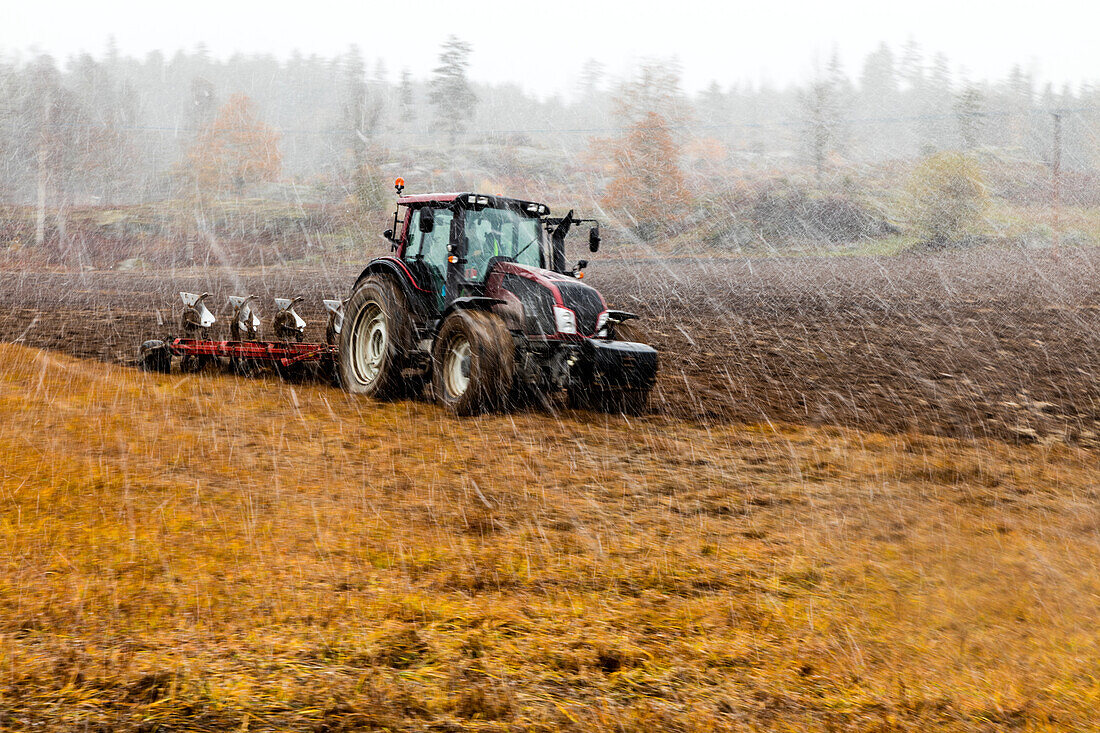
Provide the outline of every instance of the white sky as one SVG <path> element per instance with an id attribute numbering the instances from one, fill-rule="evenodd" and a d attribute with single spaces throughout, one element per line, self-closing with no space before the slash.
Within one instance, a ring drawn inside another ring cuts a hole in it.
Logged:
<path id="1" fill-rule="evenodd" d="M 1057 84 L 1100 79 L 1100 44 L 1095 39 L 1100 3 L 1086 1 L 952 0 L 823 0 L 805 3 L 776 0 L 745 2 L 552 0 L 540 3 L 467 0 L 391 2 L 323 0 L 240 2 L 232 0 L 123 1 L 105 0 L 18 2 L 8 0 L 0 22 L 0 52 L 7 54 L 34 48 L 63 58 L 84 50 L 100 56 L 111 34 L 124 54 L 141 55 L 156 48 L 168 54 L 204 42 L 215 56 L 265 51 L 283 57 L 293 50 L 333 56 L 356 42 L 367 59 L 384 58 L 391 80 L 403 66 L 425 79 L 435 64 L 439 45 L 452 32 L 473 45 L 471 79 L 484 82 L 515 82 L 538 95 L 569 94 L 586 59 L 595 57 L 612 74 L 624 74 L 636 60 L 651 56 L 678 56 L 688 90 L 697 91 L 716 79 L 723 87 L 735 82 L 765 80 L 780 86 L 805 79 L 836 48 L 851 76 L 858 76 L 863 57 L 885 40 L 897 53 L 908 38 L 916 39 L 928 56 L 940 50 L 949 57 L 954 72 L 963 67 L 972 78 L 1000 78 L 1016 63 Z"/>

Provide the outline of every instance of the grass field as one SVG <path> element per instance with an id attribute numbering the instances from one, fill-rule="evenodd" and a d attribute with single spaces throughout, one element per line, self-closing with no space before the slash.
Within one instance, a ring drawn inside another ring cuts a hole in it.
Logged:
<path id="1" fill-rule="evenodd" d="M 0 343 L 0 730 L 334 730 L 378 728 L 448 730 L 1080 730 L 1100 726 L 1100 509 L 1096 454 L 1064 445 L 1020 446 L 785 425 L 703 425 L 657 416 L 629 419 L 577 412 L 454 419 L 429 403 L 358 400 L 326 386 L 224 376 L 153 376 L 125 368 Z"/>

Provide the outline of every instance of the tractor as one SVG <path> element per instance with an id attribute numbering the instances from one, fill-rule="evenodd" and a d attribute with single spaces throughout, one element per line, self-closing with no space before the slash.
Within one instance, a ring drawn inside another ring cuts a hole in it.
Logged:
<path id="1" fill-rule="evenodd" d="M 340 384 L 350 392 L 375 396 L 398 394 L 429 379 L 435 399 L 460 415 L 507 407 L 526 398 L 565 392 L 573 406 L 639 413 L 644 410 L 657 373 L 657 350 L 643 343 L 629 321 L 637 316 L 609 308 L 600 292 L 584 283 L 585 259 L 568 268 L 564 240 L 572 227 L 589 222 L 589 250 L 595 254 L 601 244 L 598 222 L 575 218 L 572 210 L 562 217 L 551 217 L 548 207 L 541 203 L 475 193 L 403 195 L 403 180 L 395 182 L 399 197 L 392 227 L 382 235 L 391 243 L 392 255 L 373 259 L 361 273 L 344 305 L 337 345 L 336 370 Z"/>
<path id="2" fill-rule="evenodd" d="M 457 414 L 470 415 L 565 394 L 571 406 L 637 414 L 644 411 L 657 374 L 658 352 L 643 341 L 630 313 L 611 309 L 597 290 L 584 283 L 586 260 L 566 266 L 565 238 L 573 227 L 590 223 L 588 246 L 597 253 L 601 240 L 597 221 L 576 218 L 573 211 L 554 218 L 545 204 L 478 193 L 404 194 L 404 180 L 396 179 L 397 204 L 392 227 L 383 234 L 392 252 L 368 262 L 344 301 L 325 300 L 330 315 L 324 344 L 301 343 L 305 324 L 292 309 L 299 299 L 277 301 L 276 341 L 261 341 L 255 299 L 235 296 L 229 300 L 234 310 L 232 341 L 214 341 L 204 336 L 215 319 L 201 301 L 209 296 L 180 293 L 186 307 L 181 325 L 185 337 L 145 342 L 141 359 L 148 369 L 167 371 L 173 356 L 182 356 L 181 366 L 226 357 L 234 365 L 271 361 L 285 367 L 304 360 L 329 363 L 336 382 L 349 392 L 381 398 L 413 394 L 429 384 L 436 400 Z"/>

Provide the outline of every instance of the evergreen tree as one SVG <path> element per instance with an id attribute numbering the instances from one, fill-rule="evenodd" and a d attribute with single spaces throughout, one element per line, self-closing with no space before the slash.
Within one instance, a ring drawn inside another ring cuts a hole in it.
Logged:
<path id="1" fill-rule="evenodd" d="M 352 45 L 342 61 L 343 84 L 342 123 L 339 135 L 341 149 L 350 153 L 354 172 L 360 170 L 364 164 L 364 148 L 366 137 L 365 129 L 367 122 L 367 90 L 365 76 L 365 64 L 358 46 Z"/>
<path id="2" fill-rule="evenodd" d="M 897 110 L 899 100 L 898 77 L 894 54 L 884 42 L 865 58 L 859 81 L 859 89 L 856 101 L 858 116 L 868 121 L 858 128 L 860 149 L 863 155 L 876 159 L 896 154 L 895 145 L 891 138 L 892 129 L 881 123 L 871 121 L 882 116 L 884 112 Z"/>
<path id="3" fill-rule="evenodd" d="M 899 66 L 899 73 L 901 80 L 909 92 L 918 90 L 924 81 L 924 65 L 923 54 L 919 45 L 914 39 L 910 38 L 903 47 L 901 60 Z"/>
<path id="4" fill-rule="evenodd" d="M 443 45 L 439 60 L 439 65 L 434 71 L 430 86 L 430 102 L 435 108 L 438 128 L 447 134 L 449 142 L 454 145 L 460 135 L 464 133 L 478 100 L 467 79 L 471 46 L 451 35 Z"/>
<path id="5" fill-rule="evenodd" d="M 597 95 L 600 91 L 605 73 L 605 65 L 596 60 L 590 58 L 584 64 L 581 71 L 580 90 L 580 96 L 581 100 L 589 101 Z"/>
<path id="6" fill-rule="evenodd" d="M 822 182 L 824 170 L 828 156 L 844 148 L 847 136 L 845 122 L 850 106 L 850 89 L 842 72 L 838 56 L 834 54 L 825 73 L 819 73 L 802 96 L 804 135 L 819 186 Z"/>
<path id="7" fill-rule="evenodd" d="M 951 147 L 952 81 L 947 59 L 941 52 L 934 56 L 927 78 L 922 86 L 919 107 L 921 119 L 918 131 L 921 153 L 925 155 Z"/>
<path id="8" fill-rule="evenodd" d="M 681 72 L 679 63 L 676 59 L 660 60 L 651 59 L 642 64 L 634 75 L 621 85 L 613 101 L 614 113 L 626 127 L 646 119 L 653 113 L 665 120 L 666 124 L 675 127 L 682 127 L 690 120 L 689 106 L 681 88 Z"/>
<path id="9" fill-rule="evenodd" d="M 218 109 L 218 102 L 214 83 L 203 77 L 196 77 L 191 80 L 188 111 L 186 117 L 186 123 L 189 128 L 197 132 L 213 121 Z"/>
<path id="10" fill-rule="evenodd" d="M 864 62 L 859 82 L 862 105 L 868 110 L 877 110 L 888 106 L 894 99 L 898 91 L 898 81 L 893 54 L 887 45 L 883 43 L 873 52 L 867 56 Z"/>
<path id="11" fill-rule="evenodd" d="M 400 110 L 399 120 L 402 125 L 409 126 L 415 122 L 416 116 L 415 99 L 412 78 L 410 71 L 406 68 L 401 71 L 398 95 Z"/>
<path id="12" fill-rule="evenodd" d="M 981 144 L 985 123 L 985 95 L 977 85 L 969 84 L 959 95 L 955 103 L 955 114 L 964 149 L 972 150 Z"/>

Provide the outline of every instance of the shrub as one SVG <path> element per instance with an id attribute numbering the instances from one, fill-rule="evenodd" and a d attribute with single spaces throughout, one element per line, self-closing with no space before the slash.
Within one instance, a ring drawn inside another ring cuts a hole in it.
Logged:
<path id="1" fill-rule="evenodd" d="M 924 159 L 915 169 L 910 179 L 908 189 L 908 217 L 912 223 L 927 239 L 929 244 L 943 246 L 956 241 L 979 223 L 988 205 L 989 197 L 980 167 L 972 157 L 957 152 L 942 152 Z"/>

